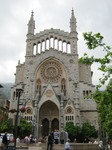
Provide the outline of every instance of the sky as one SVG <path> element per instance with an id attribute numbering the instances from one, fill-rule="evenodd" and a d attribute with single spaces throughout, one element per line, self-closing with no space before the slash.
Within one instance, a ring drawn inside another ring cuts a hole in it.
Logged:
<path id="1" fill-rule="evenodd" d="M 15 78 L 14 74 L 16 73 L 16 68 L 19 59 L 22 64 L 25 60 L 26 43 L 27 25 L 31 15 L 32 10 L 34 11 L 35 27 L 35 34 L 46 29 L 54 28 L 55 29 L 60 29 L 70 33 L 70 20 L 72 7 L 74 10 L 74 14 L 76 18 L 77 22 L 78 42 L 78 47 L 79 57 L 83 56 L 84 53 L 87 52 L 87 47 L 84 40 L 82 36 L 83 32 L 93 32 L 94 34 L 100 32 L 104 37 L 104 42 L 108 45 L 112 46 L 112 0 L 17 0 L 0 0 L 0 31 L 1 35 L 0 42 L 0 83 L 15 83 Z M 92 70 L 94 74 L 92 79 L 94 85 L 98 84 L 98 80 L 101 76 L 101 73 L 97 69 L 97 64 L 92 66 Z M 99 48 L 96 52 L 92 51 L 91 53 L 97 56 L 102 56 L 103 54 Z"/>

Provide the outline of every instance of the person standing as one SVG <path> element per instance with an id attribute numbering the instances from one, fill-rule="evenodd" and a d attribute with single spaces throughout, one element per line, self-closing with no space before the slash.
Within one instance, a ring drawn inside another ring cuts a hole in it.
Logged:
<path id="1" fill-rule="evenodd" d="M 47 150 L 52 150 L 53 142 L 53 137 L 51 132 L 48 137 L 48 139 L 47 143 L 48 141 L 47 146 Z"/>
<path id="2" fill-rule="evenodd" d="M 29 139 L 27 135 L 25 138 L 25 142 L 28 147 L 29 141 Z"/>
<path id="3" fill-rule="evenodd" d="M 20 144 L 20 139 L 21 138 L 17 137 L 16 142 L 19 146 Z"/>
<path id="4" fill-rule="evenodd" d="M 66 137 L 66 143 L 68 140 L 68 133 L 69 132 L 65 131 Z"/>
<path id="5" fill-rule="evenodd" d="M 64 130 L 63 129 L 60 133 L 60 143 L 63 144 L 67 141 L 66 138 L 66 134 Z"/>
<path id="6" fill-rule="evenodd" d="M 66 141 L 65 146 L 65 150 L 70 150 L 70 145 L 68 141 Z"/>
<path id="7" fill-rule="evenodd" d="M 5 134 L 3 136 L 2 142 L 4 146 L 4 150 L 6 150 L 8 145 L 7 132 L 5 132 Z"/>
<path id="8" fill-rule="evenodd" d="M 59 133 L 56 129 L 54 132 L 54 143 L 57 144 L 59 143 Z"/>

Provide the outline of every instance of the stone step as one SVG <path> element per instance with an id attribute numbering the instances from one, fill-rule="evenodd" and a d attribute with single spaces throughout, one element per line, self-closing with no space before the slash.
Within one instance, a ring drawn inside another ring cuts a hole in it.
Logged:
<path id="1" fill-rule="evenodd" d="M 53 146 L 52 150 L 65 150 L 64 145 L 65 144 L 53 144 Z M 47 148 L 47 144 L 43 143 L 42 148 L 42 150 L 46 150 Z"/>
<path id="2" fill-rule="evenodd" d="M 71 150 L 99 150 L 99 145 L 98 144 L 94 144 L 93 142 L 93 144 L 85 143 L 70 143 L 70 146 Z M 65 148 L 64 144 L 53 144 L 53 149 L 51 150 L 65 150 Z M 44 144 L 43 142 L 42 149 L 43 150 L 47 150 L 47 144 Z"/>

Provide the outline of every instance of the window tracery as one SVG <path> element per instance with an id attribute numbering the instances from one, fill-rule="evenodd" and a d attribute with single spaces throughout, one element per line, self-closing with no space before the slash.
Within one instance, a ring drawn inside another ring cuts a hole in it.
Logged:
<path id="1" fill-rule="evenodd" d="M 66 122 L 73 122 L 74 121 L 73 108 L 70 106 L 68 106 L 65 111 L 65 115 L 66 113 L 65 118 Z"/>
<path id="2" fill-rule="evenodd" d="M 59 63 L 55 61 L 51 60 L 46 62 L 42 65 L 41 70 L 42 71 L 40 71 L 42 79 L 46 82 L 50 82 L 50 83 L 54 82 L 55 83 L 61 78 L 62 74 L 62 69 Z"/>

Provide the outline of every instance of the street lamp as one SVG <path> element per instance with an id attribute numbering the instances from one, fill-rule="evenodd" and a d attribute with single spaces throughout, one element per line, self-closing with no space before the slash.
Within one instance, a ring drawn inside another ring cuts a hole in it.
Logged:
<path id="1" fill-rule="evenodd" d="M 17 133 L 18 135 L 17 131 L 18 125 L 18 121 L 19 109 L 20 97 L 23 91 L 23 89 L 16 89 L 16 92 L 17 104 L 16 116 L 15 121 L 15 137 L 14 144 L 15 150 L 16 150 L 16 145 Z"/>

